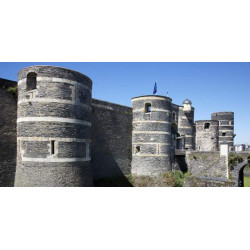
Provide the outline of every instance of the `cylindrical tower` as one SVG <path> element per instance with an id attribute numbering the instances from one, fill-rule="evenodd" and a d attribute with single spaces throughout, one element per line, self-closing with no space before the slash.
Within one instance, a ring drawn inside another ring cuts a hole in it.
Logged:
<path id="1" fill-rule="evenodd" d="M 234 136 L 235 138 L 234 131 L 234 113 L 232 112 L 215 112 L 217 113 L 212 113 L 211 118 L 212 120 L 216 120 L 219 121 L 219 145 L 222 144 L 228 144 L 229 148 L 229 151 L 233 151 L 234 143 Z"/>
<path id="2" fill-rule="evenodd" d="M 168 171 L 171 171 L 171 119 L 172 99 L 162 96 L 145 96 L 137 97 L 132 99 L 133 117 L 132 146 L 133 151 L 132 156 L 132 175 L 154 175 Z"/>
<path id="3" fill-rule="evenodd" d="M 18 76 L 18 108 L 17 131 L 17 165 L 15 181 L 15 186 L 93 186 L 93 181 L 90 163 L 91 123 L 91 109 L 92 83 L 91 79 L 80 73 L 68 69 L 51 66 L 33 66 L 20 70 Z"/>
<path id="4" fill-rule="evenodd" d="M 189 149 L 193 150 L 195 147 L 194 125 L 194 108 L 192 107 L 192 103 L 189 99 L 185 99 L 187 100 L 184 100 L 183 104 L 184 105 L 179 107 L 179 111 L 178 128 L 178 132 L 180 135 L 185 137 L 185 149 Z"/>
<path id="5" fill-rule="evenodd" d="M 201 120 L 195 122 L 196 132 L 196 150 L 201 151 L 217 151 L 219 150 L 218 146 L 219 134 L 219 122 L 214 120 Z"/>

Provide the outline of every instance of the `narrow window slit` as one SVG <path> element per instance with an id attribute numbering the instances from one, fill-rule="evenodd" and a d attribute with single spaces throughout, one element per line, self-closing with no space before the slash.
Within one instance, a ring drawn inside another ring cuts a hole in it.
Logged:
<path id="1" fill-rule="evenodd" d="M 51 155 L 55 155 L 55 140 L 51 140 Z"/>
<path id="2" fill-rule="evenodd" d="M 173 112 L 173 120 L 176 120 L 176 114 L 177 113 Z"/>

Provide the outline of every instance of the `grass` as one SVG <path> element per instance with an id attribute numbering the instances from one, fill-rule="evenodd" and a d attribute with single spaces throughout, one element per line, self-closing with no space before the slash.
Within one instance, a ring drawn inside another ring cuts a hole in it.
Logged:
<path id="1" fill-rule="evenodd" d="M 248 177 L 244 176 L 244 187 L 250 187 L 250 177 Z"/>
<path id="2" fill-rule="evenodd" d="M 174 172 L 166 172 L 166 173 L 154 176 L 131 176 L 133 175 L 124 176 L 109 178 L 105 178 L 94 181 L 94 186 L 97 187 L 182 187 L 184 183 L 186 177 L 192 175 L 188 172 L 184 174 L 180 171 L 176 171 Z"/>

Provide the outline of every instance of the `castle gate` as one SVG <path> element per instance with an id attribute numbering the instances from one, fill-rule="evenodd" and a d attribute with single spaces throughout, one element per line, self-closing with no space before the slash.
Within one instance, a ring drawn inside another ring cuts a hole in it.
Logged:
<path id="1" fill-rule="evenodd" d="M 244 187 L 244 169 L 249 163 L 247 158 L 246 157 L 243 161 L 243 162 L 237 164 L 232 171 L 232 178 L 234 182 L 235 180 L 235 186 L 238 187 Z"/>

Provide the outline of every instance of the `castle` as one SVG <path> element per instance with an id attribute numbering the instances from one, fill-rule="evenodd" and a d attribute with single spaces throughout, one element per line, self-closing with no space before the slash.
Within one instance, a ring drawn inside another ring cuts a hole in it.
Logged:
<path id="1" fill-rule="evenodd" d="M 131 174 L 136 175 L 155 175 L 174 170 L 190 171 L 196 173 L 198 169 L 211 175 L 220 174 L 223 178 L 228 178 L 228 171 L 225 163 L 227 158 L 219 158 L 208 170 L 205 162 L 203 170 L 194 164 L 190 164 L 191 158 L 184 160 L 194 152 L 207 153 L 211 155 L 220 154 L 220 145 L 226 145 L 232 152 L 234 144 L 234 112 L 220 112 L 211 114 L 211 120 L 199 121 L 194 121 L 194 109 L 190 100 L 186 99 L 181 106 L 173 103 L 171 98 L 165 96 L 151 95 L 132 98 L 132 108 L 99 100 L 92 99 L 92 82 L 90 78 L 78 72 L 68 69 L 51 66 L 33 66 L 21 70 L 18 74 L 18 88 L 17 119 L 12 115 L 6 115 L 6 107 L 14 107 L 15 103 L 4 91 L 0 93 L 5 98 L 1 115 L 3 124 L 0 128 L 0 132 L 7 135 L 6 139 L 13 149 L 9 150 L 6 141 L 2 140 L 0 147 L 2 151 L 6 147 L 7 152 L 2 159 L 1 171 L 5 179 L 1 185 L 30 186 L 92 186 L 95 179 Z M 2 79 L 0 82 L 5 89 L 9 86 L 15 86 L 14 82 Z M 17 121 L 16 132 L 14 125 Z M 14 141 L 15 131 L 17 135 Z"/>

